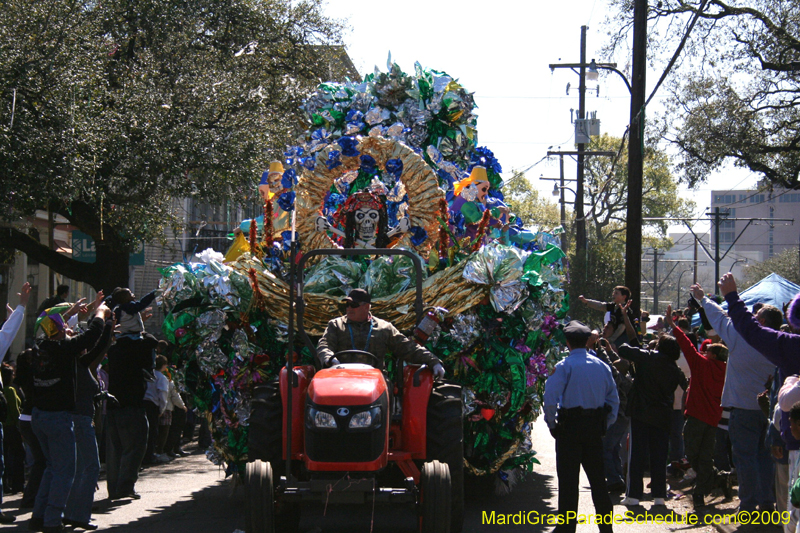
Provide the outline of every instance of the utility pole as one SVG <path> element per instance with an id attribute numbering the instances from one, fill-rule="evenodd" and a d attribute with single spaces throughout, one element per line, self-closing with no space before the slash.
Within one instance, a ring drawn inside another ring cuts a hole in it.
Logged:
<path id="1" fill-rule="evenodd" d="M 564 230 L 562 234 L 563 253 L 567 253 L 568 247 L 568 237 L 569 233 L 566 227 L 566 214 L 565 191 L 565 184 L 564 165 L 563 154 L 559 154 L 560 178 L 560 204 L 561 211 L 560 215 L 561 225 Z"/>
<path id="2" fill-rule="evenodd" d="M 659 298 L 662 287 L 664 286 L 677 266 L 681 263 L 687 263 L 694 262 L 691 260 L 660 260 L 659 258 L 664 256 L 666 252 L 661 252 L 657 249 L 653 249 L 652 251 L 644 252 L 644 255 L 653 255 L 653 280 L 652 284 L 653 290 L 653 303 L 652 314 L 659 314 L 658 308 L 659 306 Z M 672 268 L 666 274 L 660 283 L 658 279 L 658 269 L 659 263 L 673 263 Z M 680 277 L 678 283 L 680 286 Z M 651 283 L 649 281 L 645 280 L 647 283 Z"/>
<path id="3" fill-rule="evenodd" d="M 577 177 L 575 206 L 576 222 L 576 261 L 580 269 L 580 273 L 585 277 L 586 273 L 586 225 L 583 202 L 584 196 L 584 156 L 585 144 L 580 143 L 576 146 L 578 151 L 577 160 Z M 585 117 L 586 63 L 586 40 L 587 26 L 581 26 L 580 60 L 579 75 L 579 99 L 578 120 L 583 121 Z M 581 279 L 579 287 L 583 288 L 585 279 Z"/>
<path id="4" fill-rule="evenodd" d="M 720 248 L 719 244 L 720 230 L 720 222 L 722 215 L 719 207 L 715 207 L 714 212 L 714 228 L 715 236 L 714 240 L 715 244 L 715 253 L 714 257 L 715 267 L 715 280 L 720 280 Z M 719 296 L 719 287 L 715 282 L 715 294 Z M 724 214 L 725 218 L 729 217 L 727 210 Z"/>
<path id="5" fill-rule="evenodd" d="M 659 257 L 664 255 L 664 252 L 659 253 L 659 249 L 655 248 L 650 252 L 645 252 L 645 255 L 653 255 L 653 307 L 652 314 L 658 314 L 659 296 L 660 287 L 658 281 L 658 269 Z"/>
<path id="6" fill-rule="evenodd" d="M 714 227 L 714 251 L 709 250 L 699 237 L 695 233 L 690 223 L 699 221 L 704 219 L 689 218 L 653 217 L 649 217 L 642 220 L 653 221 L 664 221 L 683 222 L 689 231 L 695 238 L 695 246 L 699 243 L 706 255 L 714 260 L 715 264 L 715 278 L 720 279 L 720 264 L 730 252 L 749 226 L 755 222 L 760 221 L 767 222 L 772 228 L 776 222 L 784 222 L 793 225 L 795 219 L 785 218 L 730 218 L 728 210 L 722 211 L 719 207 L 715 207 L 714 211 L 706 213 Z M 739 232 L 728 247 L 724 254 L 720 256 L 720 226 L 722 220 L 729 221 L 746 221 L 747 223 Z M 719 296 L 719 287 L 715 282 L 715 294 Z M 697 263 L 696 259 L 697 254 L 695 249 L 695 270 Z"/>
<path id="7" fill-rule="evenodd" d="M 634 0 L 634 8 L 631 93 L 628 175 L 627 213 L 626 228 L 626 251 L 625 284 L 631 291 L 635 315 L 640 312 L 641 280 L 642 226 L 643 152 L 645 119 L 644 112 L 646 81 L 647 12 L 648 8 L 647 0 Z"/>

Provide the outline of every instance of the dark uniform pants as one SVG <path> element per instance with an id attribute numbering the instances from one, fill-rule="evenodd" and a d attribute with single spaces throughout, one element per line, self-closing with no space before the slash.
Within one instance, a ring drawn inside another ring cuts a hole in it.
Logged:
<path id="1" fill-rule="evenodd" d="M 577 417 L 559 421 L 559 428 L 556 440 L 556 458 L 558 482 L 558 505 L 560 517 L 566 522 L 554 528 L 557 533 L 575 533 L 577 522 L 576 514 L 578 509 L 580 468 L 582 465 L 589 481 L 596 514 L 602 517 L 604 523 L 598 525 L 600 532 L 611 532 L 613 507 L 607 488 L 604 470 L 602 434 L 602 424 L 606 422 L 604 411 L 600 425 L 590 417 Z"/>

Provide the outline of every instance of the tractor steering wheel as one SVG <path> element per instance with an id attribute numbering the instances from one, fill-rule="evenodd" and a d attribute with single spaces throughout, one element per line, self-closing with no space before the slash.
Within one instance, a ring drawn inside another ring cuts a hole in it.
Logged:
<path id="1" fill-rule="evenodd" d="M 336 353 L 333 357 L 340 361 L 340 363 L 352 362 L 353 363 L 362 363 L 364 359 L 368 358 L 372 359 L 372 363 L 364 363 L 380 369 L 382 365 L 380 363 L 379 359 L 373 354 L 369 352 L 361 350 L 349 349 L 351 350 L 344 350 Z M 343 358 L 349 359 L 343 362 Z"/>

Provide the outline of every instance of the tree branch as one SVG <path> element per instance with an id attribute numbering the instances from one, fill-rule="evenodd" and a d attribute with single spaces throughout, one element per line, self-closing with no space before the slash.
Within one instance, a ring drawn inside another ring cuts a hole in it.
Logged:
<path id="1" fill-rule="evenodd" d="M 74 280 L 92 283 L 96 277 L 97 264 L 91 264 L 74 260 L 63 255 L 40 243 L 32 237 L 12 227 L 1 227 L 0 232 L 0 247 L 14 249 L 24 252 L 28 257 L 46 265 L 56 271 Z"/>

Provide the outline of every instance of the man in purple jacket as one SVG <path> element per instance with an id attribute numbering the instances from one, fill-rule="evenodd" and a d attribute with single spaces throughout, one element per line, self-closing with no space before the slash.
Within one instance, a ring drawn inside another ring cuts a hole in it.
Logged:
<path id="1" fill-rule="evenodd" d="M 760 315 L 764 310 L 759 310 L 759 316 L 755 317 L 747 309 L 744 303 L 739 297 L 735 280 L 731 273 L 724 274 L 719 282 L 720 291 L 728 303 L 728 313 L 736 330 L 748 344 L 758 349 L 764 357 L 777 366 L 783 378 L 800 373 L 800 335 L 785 332 L 765 326 Z M 786 443 L 791 434 L 788 413 L 783 413 L 781 419 L 781 432 Z M 792 462 L 792 455 L 800 453 L 796 451 L 790 451 L 790 466 Z M 790 311 L 797 305 L 790 305 Z M 798 301 L 797 296 L 792 303 Z"/>

